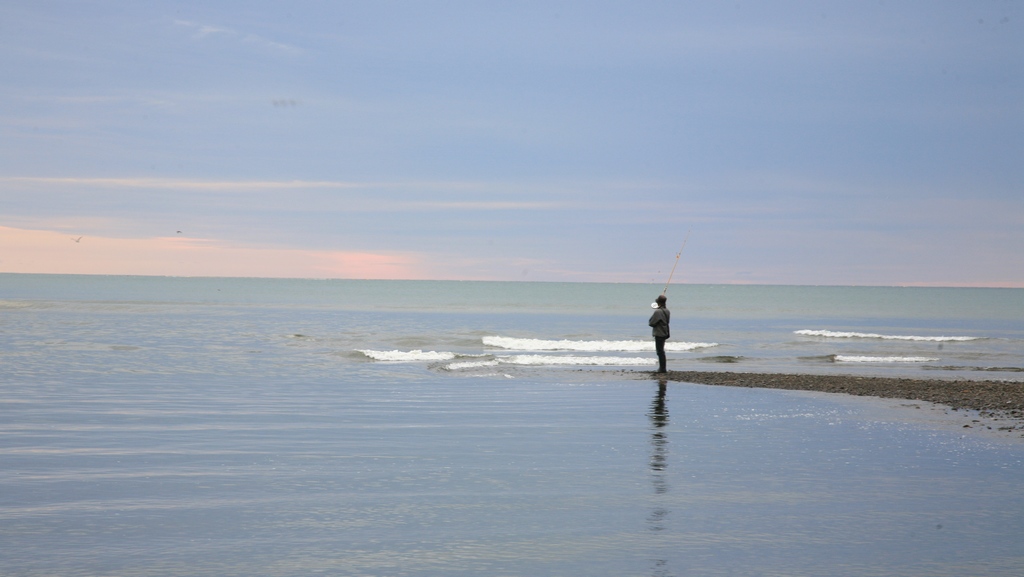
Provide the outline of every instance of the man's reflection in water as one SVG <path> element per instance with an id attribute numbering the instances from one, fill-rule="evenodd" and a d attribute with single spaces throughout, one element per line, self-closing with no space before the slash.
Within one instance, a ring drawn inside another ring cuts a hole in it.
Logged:
<path id="1" fill-rule="evenodd" d="M 669 416 L 666 405 L 667 380 L 659 380 L 657 393 L 653 401 L 648 415 L 651 421 L 651 440 L 652 452 L 650 464 L 653 488 L 656 495 L 662 495 L 667 493 L 669 488 L 666 479 L 668 444 L 667 432 L 663 429 L 669 424 Z M 654 507 L 648 519 L 648 526 L 652 532 L 659 533 L 666 529 L 669 511 L 656 502 Z M 667 559 L 654 559 L 653 573 L 654 577 L 667 577 L 670 573 L 667 567 Z"/>

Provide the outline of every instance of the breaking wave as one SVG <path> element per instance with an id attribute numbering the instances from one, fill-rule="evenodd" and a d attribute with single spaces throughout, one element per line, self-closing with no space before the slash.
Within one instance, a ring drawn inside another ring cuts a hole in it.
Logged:
<path id="1" fill-rule="evenodd" d="M 447 364 L 441 368 L 448 370 L 459 370 L 506 365 L 535 366 L 647 366 L 657 364 L 657 359 L 633 357 L 551 355 L 509 355 L 487 360 L 465 361 L 459 361 Z"/>
<path id="2" fill-rule="evenodd" d="M 978 340 L 984 337 L 952 336 L 919 336 L 911 335 L 907 336 L 899 335 L 886 335 L 871 333 L 849 332 L 841 332 L 825 330 L 796 330 L 795 334 L 806 336 L 813 336 L 833 338 L 857 338 L 891 340 L 914 341 L 941 342 L 957 342 Z"/>
<path id="3" fill-rule="evenodd" d="M 615 341 L 605 340 L 588 341 L 576 340 L 552 340 L 491 336 L 485 336 L 483 340 L 483 344 L 490 347 L 518 351 L 564 351 L 587 352 L 650 352 L 654 350 L 654 341 L 642 340 L 619 340 Z M 666 351 L 679 352 L 685 352 L 698 349 L 718 346 L 718 343 L 684 342 L 677 342 L 667 341 L 665 346 Z"/>
<path id="4" fill-rule="evenodd" d="M 388 362 L 435 362 L 455 361 L 439 367 L 447 370 L 460 370 L 505 365 L 538 366 L 640 366 L 656 364 L 657 360 L 653 358 L 606 356 L 544 355 L 511 355 L 503 356 L 481 355 L 467 355 L 444 351 L 424 351 L 420 350 L 406 351 L 393 350 L 389 351 L 365 350 L 357 350 L 372 360 Z"/>
<path id="5" fill-rule="evenodd" d="M 451 360 L 455 358 L 457 354 L 450 352 L 426 351 L 419 350 L 405 351 L 394 350 L 388 351 L 364 350 L 359 350 L 357 351 L 372 359 L 379 361 L 402 362 L 443 361 Z"/>
<path id="6" fill-rule="evenodd" d="M 907 356 L 869 356 L 847 355 L 834 355 L 834 362 L 861 363 L 917 363 L 938 361 L 938 358 Z"/>

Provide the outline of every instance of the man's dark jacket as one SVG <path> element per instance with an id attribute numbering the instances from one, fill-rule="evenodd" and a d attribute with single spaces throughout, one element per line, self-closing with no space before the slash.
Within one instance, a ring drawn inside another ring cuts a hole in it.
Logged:
<path id="1" fill-rule="evenodd" d="M 655 310 L 650 319 L 649 324 L 652 328 L 652 336 L 668 338 L 670 337 L 669 323 L 670 319 L 670 311 L 666 308 L 662 307 Z"/>

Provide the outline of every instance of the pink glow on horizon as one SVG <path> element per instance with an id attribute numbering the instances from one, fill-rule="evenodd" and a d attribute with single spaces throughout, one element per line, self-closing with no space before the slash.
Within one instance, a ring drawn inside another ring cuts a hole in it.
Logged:
<path id="1" fill-rule="evenodd" d="M 37 230 L 0 226 L 0 272 L 13 273 L 220 277 L 321 278 L 404 280 L 553 281 L 563 282 L 664 283 L 664 277 L 627 271 L 615 273 L 562 269 L 549 262 L 526 259 L 478 259 L 439 254 L 268 248 L 231 245 L 223 241 L 188 237 L 121 238 L 86 236 L 51 230 Z M 740 273 L 726 268 L 685 263 L 686 268 L 676 275 L 673 284 L 820 285 L 813 279 L 802 279 L 799 274 L 756 275 Z M 838 285 L 930 287 L 1024 288 L 1024 283 L 1005 281 L 958 282 L 954 280 L 915 282 L 895 279 L 876 283 L 839 282 L 827 283 Z"/>
<path id="2" fill-rule="evenodd" d="M 0 271 L 15 273 L 150 275 L 161 276 L 204 276 L 293 278 L 424 279 L 420 264 L 413 255 L 369 252 L 262 248 L 231 246 L 219 241 L 176 236 L 138 239 L 98 237 L 81 237 L 63 232 L 21 229 L 0 226 Z"/>

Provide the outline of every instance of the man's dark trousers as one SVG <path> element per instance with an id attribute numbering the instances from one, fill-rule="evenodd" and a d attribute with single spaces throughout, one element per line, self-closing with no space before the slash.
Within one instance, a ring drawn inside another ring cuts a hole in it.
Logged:
<path id="1" fill-rule="evenodd" d="M 668 337 L 655 337 L 656 350 L 659 362 L 659 368 L 658 372 L 667 372 L 667 362 L 664 345 Z"/>

